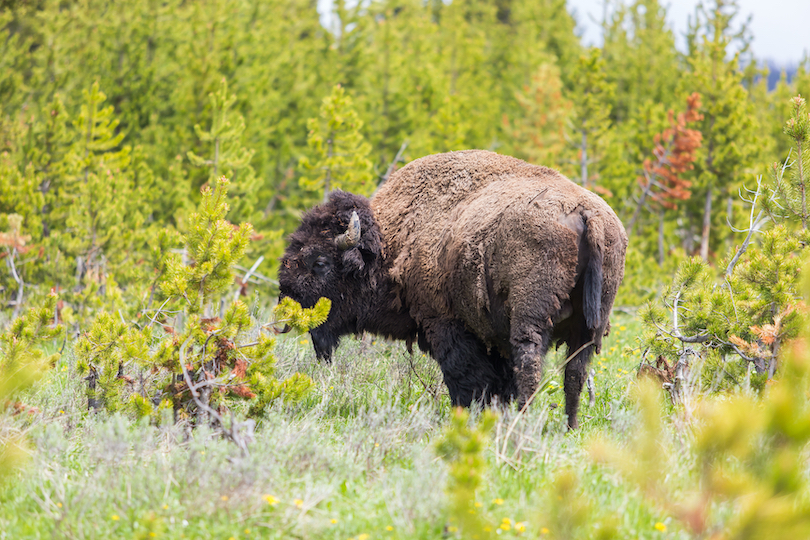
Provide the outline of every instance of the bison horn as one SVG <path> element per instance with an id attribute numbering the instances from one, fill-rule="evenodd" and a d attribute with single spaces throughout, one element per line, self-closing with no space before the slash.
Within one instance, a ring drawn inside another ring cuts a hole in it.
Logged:
<path id="1" fill-rule="evenodd" d="M 353 211 L 347 231 L 335 238 L 335 243 L 342 251 L 353 247 L 357 245 L 361 236 L 361 227 L 359 218 L 355 210 Z"/>

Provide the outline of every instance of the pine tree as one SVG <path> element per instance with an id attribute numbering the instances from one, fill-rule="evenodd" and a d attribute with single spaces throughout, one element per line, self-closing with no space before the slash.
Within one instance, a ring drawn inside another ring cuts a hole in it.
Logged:
<path id="1" fill-rule="evenodd" d="M 231 120 L 231 109 L 236 101 L 236 95 L 229 95 L 227 81 L 223 78 L 217 91 L 209 95 L 213 119 L 210 129 L 206 132 L 198 124 L 193 127 L 200 141 L 212 145 L 209 149 L 210 157 L 206 158 L 198 155 L 191 151 L 187 152 L 188 159 L 194 166 L 207 169 L 208 173 L 205 183 L 210 183 L 221 176 L 230 177 L 237 187 L 234 193 L 237 197 L 238 207 L 231 210 L 230 216 L 235 222 L 253 218 L 257 204 L 256 195 L 258 184 L 253 168 L 249 165 L 254 152 L 242 146 L 241 141 L 245 126 L 244 118 L 240 115 L 235 115 L 235 119 Z M 198 188 L 203 184 L 199 181 L 192 183 Z"/>
<path id="2" fill-rule="evenodd" d="M 606 75 L 609 81 L 615 85 L 615 102 L 610 115 L 615 123 L 622 123 L 630 119 L 639 107 L 649 103 L 660 104 L 666 109 L 676 106 L 678 80 L 677 73 L 682 70 L 674 36 L 666 21 L 666 12 L 658 0 L 634 0 L 627 5 L 619 3 L 609 20 L 605 21 L 603 55 L 607 66 Z"/>
<path id="3" fill-rule="evenodd" d="M 570 132 L 571 145 L 577 150 L 576 158 L 577 176 L 580 184 L 587 188 L 596 183 L 598 176 L 591 165 L 598 163 L 603 152 L 609 143 L 608 137 L 611 126 L 610 114 L 615 96 L 615 85 L 607 81 L 605 63 L 598 48 L 594 48 L 581 56 L 570 76 L 571 85 L 573 89 L 572 100 L 574 104 L 574 112 L 572 116 Z"/>
<path id="4" fill-rule="evenodd" d="M 311 118 L 308 123 L 309 134 L 308 143 L 313 158 L 301 157 L 300 167 L 312 176 L 301 178 L 301 186 L 312 191 L 323 190 L 322 200 L 326 201 L 330 192 L 335 189 L 341 189 L 355 193 L 368 196 L 372 193 L 376 186 L 371 173 L 372 165 L 368 157 L 370 146 L 364 140 L 360 131 L 363 125 L 354 108 L 351 100 L 341 85 L 336 85 L 329 96 L 324 99 L 319 118 Z"/>
<path id="5" fill-rule="evenodd" d="M 56 295 L 50 295 L 42 307 L 29 310 L 24 316 L 14 319 L 7 330 L 0 335 L 0 480 L 15 469 L 31 452 L 26 447 L 25 440 L 13 429 L 5 429 L 8 415 L 4 414 L 9 408 L 14 408 L 19 412 L 25 410 L 25 406 L 17 400 L 23 392 L 32 386 L 36 381 L 59 357 L 59 353 L 47 354 L 45 350 L 50 348 L 47 344 L 63 333 L 64 329 L 55 323 L 54 319 L 56 311 L 57 299 Z"/>
<path id="6" fill-rule="evenodd" d="M 75 137 L 65 159 L 68 164 L 66 181 L 63 189 L 59 194 L 59 206 L 55 203 L 52 213 L 54 226 L 59 225 L 60 231 L 53 234 L 53 243 L 75 263 L 75 289 L 81 292 L 74 301 L 81 311 L 100 301 L 106 294 L 116 294 L 118 280 L 136 279 L 138 269 L 130 259 L 142 242 L 143 208 L 144 194 L 132 182 L 133 165 L 130 146 L 121 144 L 125 134 L 117 131 L 118 122 L 112 106 L 102 107 L 106 97 L 96 82 L 85 92 L 85 101 L 74 123 Z M 109 299 L 115 301 L 115 295 Z"/>
<path id="7" fill-rule="evenodd" d="M 507 133 L 511 133 L 510 147 L 515 156 L 536 164 L 540 164 L 561 169 L 568 164 L 559 162 L 567 143 L 565 138 L 566 130 L 572 110 L 572 103 L 565 98 L 558 68 L 552 63 L 544 63 L 539 66 L 529 85 L 524 86 L 522 90 L 516 93 L 516 98 L 521 107 L 520 113 L 512 120 L 506 119 Z"/>
<path id="8" fill-rule="evenodd" d="M 702 119 L 698 111 L 700 107 L 700 95 L 694 92 L 687 100 L 686 111 L 675 116 L 671 109 L 668 114 L 669 127 L 653 136 L 653 159 L 645 158 L 642 167 L 642 175 L 638 180 L 642 190 L 639 201 L 627 227 L 629 236 L 632 236 L 638 217 L 648 197 L 659 206 L 659 261 L 663 265 L 663 216 L 665 211 L 675 209 L 680 201 L 688 200 L 691 196 L 691 182 L 682 176 L 692 169 L 696 150 L 701 146 L 702 136 L 700 132 L 686 126 Z"/>
<path id="9" fill-rule="evenodd" d="M 136 321 L 124 321 L 120 312 L 101 311 L 75 346 L 79 370 L 88 383 L 88 408 L 126 411 L 159 420 L 162 411 L 172 409 L 177 415 L 194 417 L 198 425 L 213 424 L 242 447 L 245 441 L 238 436 L 235 425 L 225 426 L 220 412 L 234 399 L 245 399 L 251 402 L 249 414 L 259 416 L 272 401 L 282 398 L 294 401 L 303 397 L 312 385 L 310 378 L 298 373 L 282 381 L 274 376 L 273 339 L 261 332 L 257 340 L 253 334 L 256 323 L 242 300 L 230 301 L 234 266 L 246 249 L 250 238 L 251 226 L 243 225 L 236 229 L 226 220 L 228 180 L 221 176 L 214 188 L 204 187 L 199 211 L 190 216 L 189 231 L 183 238 L 185 257 L 166 252 L 173 243 L 169 229 L 156 241 L 154 259 L 161 267 L 156 269 L 160 292 L 150 287 L 149 295 L 155 294 L 162 302 L 157 310 L 143 309 Z M 330 307 L 328 299 L 321 299 L 313 308 L 305 310 L 290 300 L 279 305 L 275 322 L 289 324 L 299 331 L 305 331 L 326 321 Z M 133 371 L 150 371 L 149 383 L 134 384 L 135 379 L 129 375 Z"/>
<path id="10" fill-rule="evenodd" d="M 779 182 L 776 188 L 780 191 L 787 210 L 800 217 L 803 229 L 807 229 L 808 214 L 807 199 L 808 182 L 810 182 L 810 116 L 808 112 L 805 99 L 799 95 L 790 100 L 792 112 L 784 127 L 784 132 L 792 141 L 791 154 L 788 158 L 790 169 L 790 183 Z"/>
<path id="11" fill-rule="evenodd" d="M 739 10 L 735 1 L 716 0 L 708 10 L 700 4 L 688 37 L 690 52 L 689 58 L 690 74 L 683 79 L 684 90 L 700 92 L 702 99 L 702 107 L 699 112 L 704 117 L 698 127 L 703 136 L 703 144 L 695 163 L 696 193 L 701 197 L 693 202 L 691 216 L 702 216 L 701 229 L 700 255 L 707 261 L 711 250 L 710 233 L 714 221 L 720 223 L 721 210 L 715 205 L 716 200 L 733 200 L 746 172 L 751 169 L 758 142 L 757 129 L 747 91 L 741 83 L 743 75 L 738 70 L 740 52 L 727 61 L 727 50 L 734 40 L 741 41 L 743 52 L 747 44 L 747 28 L 744 24 L 736 34 L 732 29 L 732 23 Z"/>

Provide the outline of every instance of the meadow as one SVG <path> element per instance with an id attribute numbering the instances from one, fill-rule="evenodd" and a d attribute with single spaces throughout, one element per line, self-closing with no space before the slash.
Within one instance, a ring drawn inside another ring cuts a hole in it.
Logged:
<path id="1" fill-rule="evenodd" d="M 73 356 L 66 353 L 25 402 L 37 409 L 21 427 L 31 440 L 31 459 L 1 496 L 0 538 L 326 538 L 343 539 L 456 537 L 447 509 L 446 468 L 435 447 L 452 413 L 436 362 L 418 352 L 410 356 L 402 344 L 363 339 L 345 339 L 331 366 L 316 363 L 307 335 L 277 340 L 278 375 L 304 372 L 317 383 L 305 400 L 290 406 L 278 401 L 256 428 L 246 456 L 231 443 L 207 428 L 190 429 L 187 422 L 174 423 L 169 416 L 160 426 L 104 412 L 88 413 L 84 382 L 76 375 Z M 654 510 L 633 487 L 622 482 L 614 470 L 592 464 L 588 456 L 589 441 L 597 434 L 621 441 L 635 422 L 636 410 L 630 398 L 640 357 L 635 337 L 640 326 L 635 317 L 618 313 L 602 354 L 594 359 L 595 401 L 591 407 L 584 396 L 581 429 L 567 433 L 562 408 L 561 376 L 554 376 L 544 392 L 519 419 L 515 406 L 497 408 L 498 418 L 484 453 L 487 468 L 475 504 L 488 524 L 502 537 L 554 537 L 549 507 L 558 495 L 554 483 L 560 471 L 573 471 L 579 480 L 567 503 L 586 498 L 598 516 L 616 516 L 615 528 L 623 538 L 685 538 L 667 516 Z M 672 471 L 672 483 L 690 474 L 688 462 Z M 549 369 L 562 360 L 561 352 L 549 356 Z"/>

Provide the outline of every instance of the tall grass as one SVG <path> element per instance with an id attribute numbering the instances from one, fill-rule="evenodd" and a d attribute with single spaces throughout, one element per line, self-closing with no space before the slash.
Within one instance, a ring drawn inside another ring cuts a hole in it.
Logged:
<path id="1" fill-rule="evenodd" d="M 450 407 L 438 366 L 419 352 L 410 355 L 401 344 L 365 338 L 344 340 L 331 365 L 316 363 L 307 336 L 284 337 L 276 344 L 279 377 L 303 371 L 316 381 L 316 388 L 304 401 L 294 404 L 275 403 L 256 427 L 246 456 L 216 433 L 165 417 L 159 426 L 121 416 L 87 412 L 83 382 L 75 374 L 73 357 L 68 351 L 27 401 L 39 412 L 11 420 L 32 439 L 34 450 L 27 465 L 0 489 L 0 539 L 37 538 L 306 538 L 348 539 L 457 537 L 460 533 L 449 524 L 445 465 L 436 455 L 435 442 L 449 421 Z M 579 530 L 615 530 L 619 538 L 689 538 L 688 534 L 651 506 L 638 489 L 623 481 L 616 472 L 593 464 L 588 455 L 588 443 L 596 434 L 623 445 L 632 435 L 638 416 L 628 395 L 635 383 L 637 323 L 627 316 L 618 316 L 601 355 L 595 359 L 595 405 L 583 401 L 580 430 L 567 433 L 563 416 L 561 378 L 558 374 L 522 416 L 513 406 L 497 406 L 498 418 L 484 454 L 487 465 L 476 508 L 500 537 L 553 537 L 566 509 L 587 505 L 589 518 Z M 673 488 L 694 480 L 687 450 L 676 460 L 661 463 Z M 685 432 L 675 421 L 665 423 L 671 446 L 688 448 Z M 562 361 L 562 350 L 549 356 L 549 370 Z"/>

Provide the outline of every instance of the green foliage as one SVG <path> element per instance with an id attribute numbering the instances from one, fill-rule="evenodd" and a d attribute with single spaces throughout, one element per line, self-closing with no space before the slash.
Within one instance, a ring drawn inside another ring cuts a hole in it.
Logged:
<path id="1" fill-rule="evenodd" d="M 318 326 L 326 321 L 331 307 L 331 301 L 327 298 L 320 298 L 316 304 L 310 309 L 302 309 L 301 305 L 287 296 L 279 301 L 278 305 L 274 308 L 274 312 L 277 322 L 288 324 L 292 327 L 300 332 L 306 332 L 313 328 Z"/>
<path id="2" fill-rule="evenodd" d="M 542 525 L 539 529 L 544 538 L 559 540 L 589 539 L 604 540 L 619 538 L 616 528 L 617 520 L 613 517 L 602 517 L 588 498 L 581 493 L 581 481 L 577 474 L 570 470 L 563 470 L 554 475 L 550 491 L 540 510 L 537 523 Z"/>
<path id="3" fill-rule="evenodd" d="M 639 246 L 631 239 L 631 246 L 627 252 L 625 263 L 625 274 L 615 302 L 616 306 L 641 306 L 656 299 L 671 281 L 679 266 L 686 257 L 680 249 L 669 253 L 662 266 L 653 256 L 645 255 L 645 250 Z"/>
<path id="4" fill-rule="evenodd" d="M 301 179 L 301 186 L 311 191 L 323 191 L 323 200 L 327 200 L 329 191 L 340 189 L 368 196 L 372 193 L 376 186 L 371 173 L 372 164 L 368 157 L 372 147 L 364 141 L 360 131 L 363 125 L 354 108 L 351 99 L 341 85 L 336 85 L 329 96 L 324 98 L 319 117 L 310 119 L 307 124 L 309 132 L 307 142 L 313 158 L 301 157 L 300 167 L 314 176 Z"/>
<path id="5" fill-rule="evenodd" d="M 218 179 L 214 188 L 207 186 L 202 189 L 202 199 L 199 212 L 189 215 L 188 232 L 184 235 L 185 253 L 169 258 L 166 263 L 166 276 L 162 284 L 162 291 L 166 296 L 182 297 L 190 314 L 197 314 L 204 310 L 210 303 L 229 288 L 233 281 L 233 265 L 241 258 L 249 243 L 253 227 L 249 224 L 243 224 L 236 228 L 229 222 L 224 219 L 229 207 L 226 201 L 230 182 L 223 176 Z"/>
<path id="6" fill-rule="evenodd" d="M 668 470 L 677 459 L 673 448 L 663 454 L 663 448 L 670 448 L 663 426 L 659 391 L 650 383 L 642 385 L 636 395 L 641 417 L 640 427 L 626 450 L 601 441 L 592 445 L 592 457 L 620 470 L 628 481 L 640 488 L 647 499 L 680 522 L 682 527 L 698 538 L 708 534 L 725 539 L 750 539 L 770 536 L 779 538 L 802 537 L 810 533 L 810 511 L 806 497 L 808 482 L 802 466 L 802 456 L 810 439 L 810 414 L 806 395 L 810 388 L 810 363 L 805 340 L 795 343 L 783 364 L 779 380 L 767 390 L 762 400 L 743 394 L 720 400 L 707 400 L 693 413 L 694 441 L 688 448 L 696 475 L 687 488 L 675 488 L 668 480 Z M 735 511 L 723 527 L 717 527 L 718 514 L 715 509 L 720 501 L 728 502 Z"/>
<path id="7" fill-rule="evenodd" d="M 678 72 L 683 69 L 675 43 L 675 35 L 666 20 L 666 11 L 659 0 L 634 0 L 618 4 L 605 25 L 605 40 L 603 52 L 607 64 L 612 68 L 606 70 L 606 77 L 616 85 L 615 104 L 611 112 L 614 122 L 621 123 L 632 121 L 640 109 L 651 104 L 660 104 L 664 110 L 675 107 L 677 100 Z"/>
<path id="8" fill-rule="evenodd" d="M 512 137 L 513 154 L 529 162 L 562 168 L 568 164 L 557 162 L 563 154 L 567 144 L 565 137 L 573 104 L 563 95 L 563 85 L 560 75 L 560 69 L 551 62 L 539 66 L 530 83 L 515 94 L 521 107 L 520 114 L 508 124 Z"/>
<path id="9" fill-rule="evenodd" d="M 492 527 L 487 525 L 476 505 L 477 492 L 482 483 L 487 467 L 483 454 L 498 416 L 489 411 L 483 412 L 476 426 L 471 428 L 469 414 L 465 409 L 457 408 L 454 412 L 450 424 L 446 429 L 443 436 L 436 444 L 436 451 L 449 466 L 449 479 L 446 491 L 449 500 L 450 522 L 467 537 L 493 538 Z"/>
<path id="10" fill-rule="evenodd" d="M 574 110 L 571 120 L 571 136 L 572 144 L 576 151 L 574 166 L 579 183 L 585 187 L 591 187 L 597 183 L 599 167 L 589 167 L 601 161 L 608 149 L 611 124 L 610 115 L 615 98 L 616 86 L 607 79 L 604 59 L 599 49 L 592 48 L 580 57 L 569 77 L 573 92 L 572 99 Z"/>
<path id="11" fill-rule="evenodd" d="M 810 173 L 810 114 L 807 109 L 805 99 L 798 95 L 790 100 L 791 108 L 791 114 L 784 126 L 784 132 L 792 141 L 788 162 L 790 173 L 789 181 L 785 182 L 783 178 L 784 168 L 780 169 L 777 163 L 773 167 L 775 189 L 783 206 L 778 210 L 790 212 L 801 219 L 802 227 L 806 229 L 808 217 L 806 192 L 808 177 Z M 791 158 L 795 151 L 795 157 Z"/>
<path id="12" fill-rule="evenodd" d="M 738 385 L 747 379 L 747 362 L 760 374 L 772 376 L 777 367 L 781 345 L 796 336 L 804 318 L 801 311 L 800 270 L 805 261 L 798 238 L 781 225 L 763 233 L 761 246 L 748 247 L 744 257 L 721 282 L 707 264 L 697 257 L 682 263 L 672 284 L 662 295 L 665 310 L 651 302 L 642 313 L 648 332 L 644 340 L 653 358 L 664 357 L 673 365 L 693 363 L 692 355 L 702 358 L 706 370 L 704 384 L 714 388 Z"/>
<path id="13" fill-rule="evenodd" d="M 63 333 L 65 329 L 53 323 L 58 299 L 55 295 L 51 295 L 42 307 L 29 310 L 25 315 L 15 319 L 7 330 L 0 335 L 0 481 L 18 466 L 27 456 L 28 452 L 24 438 L 13 430 L 8 429 L 6 413 L 8 409 L 17 408 L 18 412 L 25 411 L 25 407 L 15 401 L 41 377 L 43 373 L 57 361 L 59 353 L 47 354 L 45 346 Z"/>
<path id="14" fill-rule="evenodd" d="M 714 0 L 706 9 L 701 3 L 687 37 L 691 51 L 688 59 L 690 74 L 681 80 L 683 94 L 698 92 L 701 96 L 701 121 L 694 126 L 702 133 L 703 143 L 697 154 L 694 171 L 696 197 L 693 197 L 688 213 L 701 231 L 700 255 L 707 260 L 711 251 L 716 251 L 724 238 L 726 218 L 734 222 L 733 216 L 727 215 L 726 208 L 716 202 L 736 197 L 745 174 L 753 172 L 760 146 L 759 129 L 748 92 L 742 83 L 743 75 L 739 68 L 740 55 L 746 51 L 748 40 L 747 27 L 744 23 L 739 29 L 734 29 L 734 20 L 740 12 L 735 0 Z M 732 43 L 740 43 L 740 51 L 728 61 L 727 51 Z M 711 227 L 718 232 L 714 235 L 709 234 Z"/>
<path id="15" fill-rule="evenodd" d="M 214 188 L 203 187 L 199 211 L 189 215 L 189 231 L 183 238 L 183 255 L 171 253 L 170 248 L 176 242 L 170 229 L 155 236 L 151 259 L 155 265 L 154 279 L 141 297 L 149 297 L 141 324 L 126 321 L 121 313 L 101 312 L 75 346 L 78 371 L 88 379 L 88 404 L 90 408 L 104 408 L 111 411 L 129 410 L 137 416 L 160 420 L 163 409 L 171 408 L 180 415 L 194 417 L 197 423 L 223 424 L 217 411 L 233 405 L 233 399 L 250 400 L 249 415 L 260 416 L 269 404 L 281 397 L 288 401 L 297 401 L 303 398 L 313 385 L 312 380 L 300 373 L 281 381 L 275 377 L 274 341 L 263 334 L 249 342 L 254 322 L 245 303 L 240 300 L 227 301 L 233 281 L 233 266 L 249 245 L 251 228 L 248 223 L 236 228 L 226 220 L 229 181 L 220 176 Z M 282 304 L 281 311 L 296 330 L 306 331 L 327 319 L 330 303 L 323 298 L 314 308 L 306 310 L 291 302 Z M 162 305 L 155 311 L 149 308 L 157 294 L 162 294 Z M 140 386 L 135 389 L 135 379 L 125 374 L 133 369 L 139 374 Z M 155 323 L 160 324 L 164 331 L 152 332 Z M 150 373 L 145 384 L 144 372 Z M 211 313 L 218 308 L 220 316 Z"/>
<path id="16" fill-rule="evenodd" d="M 209 94 L 210 104 L 213 116 L 210 131 L 205 131 L 196 123 L 194 129 L 200 141 L 211 146 L 212 157 L 208 158 L 202 157 L 191 151 L 187 152 L 188 159 L 196 167 L 207 168 L 209 173 L 205 183 L 212 184 L 221 176 L 229 177 L 237 188 L 234 194 L 242 211 L 229 212 L 238 217 L 249 218 L 251 210 L 256 207 L 255 197 L 258 185 L 255 173 L 250 164 L 254 152 L 241 146 L 241 140 L 245 127 L 244 117 L 237 115 L 234 123 L 229 118 L 231 110 L 237 99 L 235 95 L 228 95 L 228 82 L 223 78 L 218 91 Z"/>

